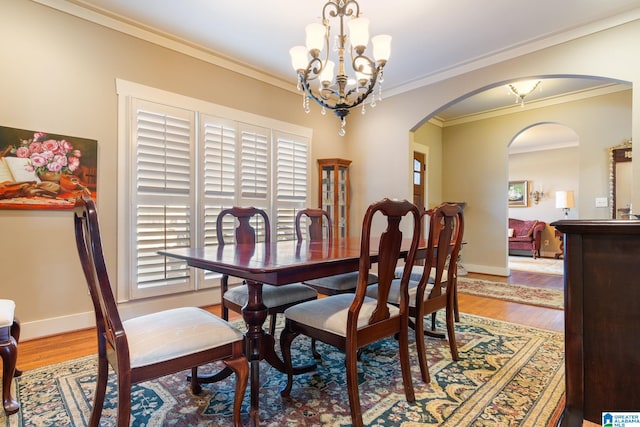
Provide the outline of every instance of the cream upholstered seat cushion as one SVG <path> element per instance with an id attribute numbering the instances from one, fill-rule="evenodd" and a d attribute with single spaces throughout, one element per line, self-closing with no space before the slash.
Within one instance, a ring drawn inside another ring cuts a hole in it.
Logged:
<path id="1" fill-rule="evenodd" d="M 391 285 L 389 293 L 388 302 L 395 304 L 399 304 L 400 300 L 400 279 L 394 279 Z M 416 296 L 418 284 L 418 281 L 410 280 L 408 285 L 409 301 L 409 307 L 416 307 Z M 378 288 L 377 285 L 372 285 L 367 290 L 367 296 L 375 298 L 378 292 Z M 433 281 L 429 281 L 425 289 L 425 300 L 433 288 Z"/>
<path id="2" fill-rule="evenodd" d="M 202 309 L 194 307 L 184 307 L 159 312 L 130 319 L 123 322 L 129 345 L 130 361 L 132 368 L 148 365 L 227 344 L 243 339 L 243 333 L 228 322 Z"/>
<path id="3" fill-rule="evenodd" d="M 317 291 L 310 287 L 302 284 L 293 284 L 281 286 L 276 286 L 263 284 L 262 291 L 263 302 L 266 307 L 275 307 L 289 304 L 304 300 L 317 298 Z M 224 293 L 224 299 L 234 303 L 240 306 L 244 306 L 248 301 L 248 289 L 247 285 L 242 285 L 230 289 Z"/>
<path id="4" fill-rule="evenodd" d="M 355 295 L 350 293 L 344 293 L 299 304 L 285 310 L 284 314 L 286 318 L 315 328 L 325 330 L 338 335 L 346 337 L 346 331 L 348 311 Z M 358 329 L 366 326 L 373 311 L 375 310 L 377 301 L 373 298 L 365 297 L 364 303 L 360 311 L 358 321 Z M 399 315 L 399 309 L 392 305 L 388 305 L 391 318 Z"/>
<path id="5" fill-rule="evenodd" d="M 420 280 L 423 274 L 424 270 L 424 266 L 414 265 L 411 270 L 410 279 L 412 281 L 416 281 L 416 282 Z M 404 266 L 396 267 L 395 274 L 395 278 L 401 278 L 404 271 Z M 430 273 L 429 282 L 433 283 L 435 279 L 435 268 L 432 268 Z M 442 275 L 442 282 L 446 282 L 448 277 L 446 269 Z"/>
<path id="6" fill-rule="evenodd" d="M 358 279 L 359 272 L 358 271 L 320 278 L 305 281 L 305 283 L 310 285 L 338 291 L 345 291 L 356 288 Z M 378 278 L 376 275 L 369 273 L 368 278 L 368 284 L 370 285 L 378 282 Z"/>
<path id="7" fill-rule="evenodd" d="M 4 299 L 0 299 L 0 327 L 7 327 L 13 325 L 14 318 L 15 302 L 12 300 Z"/>

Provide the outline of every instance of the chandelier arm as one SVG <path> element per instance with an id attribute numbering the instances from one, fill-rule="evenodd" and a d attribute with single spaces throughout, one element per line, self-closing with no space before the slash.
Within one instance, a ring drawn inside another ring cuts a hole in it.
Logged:
<path id="1" fill-rule="evenodd" d="M 349 0 L 344 4 L 343 8 L 343 12 L 344 16 L 353 16 L 356 18 L 358 18 L 360 14 L 360 8 L 358 2 L 355 0 Z"/>
<path id="2" fill-rule="evenodd" d="M 351 53 L 352 59 L 352 68 L 356 71 L 367 75 L 372 76 L 378 72 L 378 68 L 373 60 L 367 56 L 363 54 L 363 51 L 359 53 L 354 57 L 353 54 L 353 48 Z M 358 60 L 364 60 L 369 65 L 368 69 L 365 69 L 364 64 L 357 64 Z M 377 71 L 374 74 L 373 70 Z"/>
<path id="3" fill-rule="evenodd" d="M 323 69 L 326 63 L 326 59 L 324 62 L 316 56 L 311 59 L 306 68 L 302 74 L 303 80 L 307 80 L 312 81 L 318 78 Z"/>
<path id="4" fill-rule="evenodd" d="M 329 0 L 323 7 L 323 20 L 326 19 L 327 13 L 328 12 L 330 17 L 345 16 L 347 17 L 352 16 L 359 17 L 360 11 L 359 3 L 355 0 L 350 0 L 345 3 L 341 6 L 336 0 Z M 333 11 L 328 9 L 333 6 Z"/>
<path id="5" fill-rule="evenodd" d="M 352 104 L 337 101 L 334 103 L 327 102 L 330 100 L 330 95 L 334 95 L 336 98 L 340 99 L 340 94 L 335 90 L 329 87 L 322 88 L 318 94 L 313 92 L 307 80 L 302 77 L 300 80 L 302 88 L 309 98 L 321 106 L 334 111 L 341 118 L 347 115 L 349 110 L 363 103 L 371 93 L 376 86 L 378 75 L 382 72 L 382 68 L 378 67 L 377 72 L 373 74 L 368 85 L 352 89 L 343 97 L 347 98 L 354 93 L 359 93 L 359 96 L 354 99 Z M 367 90 L 362 91 L 358 90 L 363 88 Z M 327 92 L 329 95 L 325 95 Z"/>

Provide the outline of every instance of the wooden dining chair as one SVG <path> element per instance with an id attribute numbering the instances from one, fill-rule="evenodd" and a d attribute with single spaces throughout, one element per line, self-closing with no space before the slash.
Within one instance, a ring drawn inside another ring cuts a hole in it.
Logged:
<path id="1" fill-rule="evenodd" d="M 415 261 L 415 263 L 411 270 L 410 280 L 415 282 L 419 281 L 424 273 L 424 266 L 425 262 L 423 258 Z M 460 322 L 457 292 L 457 286 L 455 287 L 454 302 L 454 318 L 456 322 Z M 426 218 L 427 227 L 423 227 L 423 231 L 426 228 L 429 233 L 429 224 L 431 215 L 434 210 L 423 210 L 422 212 L 423 218 Z M 459 223 L 455 220 L 450 249 L 453 245 L 459 232 L 460 232 Z M 396 269 L 396 277 L 401 277 L 404 268 L 401 266 Z M 435 279 L 435 269 L 432 267 L 429 278 L 432 283 Z M 441 227 L 440 223 L 437 223 L 433 235 L 437 239 L 439 232 L 438 227 Z M 442 280 L 447 281 L 447 269 L 443 273 Z M 435 312 L 432 318 L 432 329 L 435 328 Z M 456 275 L 455 279 L 457 280 L 457 262 L 456 265 Z"/>
<path id="2" fill-rule="evenodd" d="M 10 415 L 19 411 L 20 407 L 19 403 L 11 397 L 11 386 L 14 378 L 19 376 L 23 373 L 15 367 L 18 353 L 18 344 L 20 332 L 20 322 L 14 317 L 15 303 L 13 300 L 5 299 L 0 299 L 0 356 L 2 360 L 2 393 L 3 407 L 6 415 Z"/>
<path id="3" fill-rule="evenodd" d="M 363 421 L 358 388 L 357 354 L 358 349 L 389 336 L 397 336 L 404 388 L 407 401 L 414 402 L 415 398 L 410 369 L 408 343 L 408 273 L 402 280 L 399 289 L 401 303 L 398 307 L 387 303 L 388 293 L 394 278 L 394 271 L 402 255 L 403 234 L 399 226 L 404 218 L 411 220 L 410 235 L 411 244 L 407 254 L 407 272 L 413 263 L 420 239 L 420 214 L 416 206 L 407 201 L 394 201 L 385 199 L 369 206 L 363 221 L 357 290 L 354 294 L 343 293 L 296 305 L 285 311 L 285 326 L 280 336 L 281 348 L 288 380 L 286 387 L 280 392 L 284 396 L 289 396 L 292 388 L 293 370 L 291 355 L 291 345 L 296 336 L 303 334 L 331 345 L 345 352 L 345 365 L 351 417 L 354 426 L 363 426 Z M 366 296 L 368 274 L 371 267 L 371 250 L 378 253 L 379 297 L 371 298 Z M 372 240 L 371 231 L 374 218 L 386 218 L 387 227 L 380 237 L 377 250 L 371 247 Z M 366 369 L 365 361 L 362 369 Z"/>
<path id="4" fill-rule="evenodd" d="M 202 309 L 194 307 L 175 308 L 141 316 L 122 321 L 115 300 L 103 256 L 97 213 L 94 200 L 84 195 L 76 203 L 74 219 L 76 242 L 80 260 L 94 308 L 98 343 L 98 376 L 89 426 L 95 427 L 99 425 L 104 402 L 110 364 L 116 375 L 118 396 L 117 427 L 129 427 L 131 411 L 131 385 L 189 369 L 193 372 L 191 384 L 192 392 L 197 394 L 201 390 L 194 371 L 197 366 L 220 360 L 236 374 L 236 383 L 233 401 L 233 426 L 241 426 L 240 417 L 241 406 L 248 379 L 248 362 L 243 353 L 244 347 L 243 333 L 228 322 Z"/>
<path id="5" fill-rule="evenodd" d="M 233 207 L 221 211 L 217 217 L 216 226 L 218 245 L 224 245 L 226 241 L 225 236 L 231 234 L 235 243 L 257 244 L 258 239 L 256 229 L 251 223 L 252 218 L 262 218 L 264 241 L 266 245 L 270 243 L 270 224 L 266 211 L 253 207 Z M 288 308 L 298 303 L 317 299 L 317 291 L 310 287 L 300 283 L 296 283 L 288 285 L 277 286 L 262 284 L 263 303 L 267 308 L 267 313 L 270 317 L 269 331 L 271 335 L 275 334 L 277 314 L 282 313 Z M 228 319 L 228 309 L 241 313 L 243 307 L 248 303 L 248 288 L 246 283 L 229 289 L 228 285 L 229 275 L 223 275 L 221 279 L 221 287 L 222 313 L 224 320 Z M 233 233 L 226 233 L 229 228 L 225 228 L 225 216 L 234 218 Z"/>
<path id="6" fill-rule="evenodd" d="M 299 241 L 305 238 L 302 229 L 302 223 L 305 217 L 308 218 L 309 226 L 306 234 L 307 238 L 311 241 L 326 239 L 333 240 L 332 222 L 328 212 L 319 208 L 309 208 L 301 210 L 297 213 L 295 222 L 296 226 L 296 235 Z M 358 278 L 358 272 L 349 272 L 305 281 L 304 284 L 310 286 L 318 292 L 324 295 L 335 295 L 343 293 L 354 293 L 357 286 Z M 368 284 L 378 283 L 378 275 L 372 273 L 368 273 Z M 323 227 L 323 218 L 325 225 Z"/>
<path id="7" fill-rule="evenodd" d="M 409 318 L 414 320 L 409 323 L 415 331 L 417 351 L 422 379 L 426 383 L 431 382 L 427 364 L 425 336 L 430 336 L 440 338 L 448 338 L 452 359 L 459 360 L 455 334 L 454 313 L 455 309 L 457 261 L 464 230 L 464 222 L 462 209 L 459 205 L 444 203 L 429 211 L 429 234 L 423 273 L 418 282 L 409 279 Z M 388 301 L 395 305 L 401 304 L 401 279 L 396 279 L 391 287 Z M 447 335 L 435 331 L 435 314 L 441 309 L 445 309 Z M 374 285 L 368 289 L 368 295 L 375 298 L 379 293 L 378 287 Z M 424 317 L 431 314 L 431 329 L 424 329 Z M 449 250 L 440 250 L 447 246 Z M 412 276 L 409 269 L 408 274 Z"/>

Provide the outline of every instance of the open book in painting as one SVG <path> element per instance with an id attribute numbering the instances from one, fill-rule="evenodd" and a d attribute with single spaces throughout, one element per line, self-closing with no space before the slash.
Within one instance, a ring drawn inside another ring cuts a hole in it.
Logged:
<path id="1" fill-rule="evenodd" d="M 29 159 L 14 157 L 2 157 L 0 160 L 0 183 L 4 183 L 11 182 L 9 183 L 30 182 L 40 182 L 40 180 L 34 171 L 28 171 Z"/>

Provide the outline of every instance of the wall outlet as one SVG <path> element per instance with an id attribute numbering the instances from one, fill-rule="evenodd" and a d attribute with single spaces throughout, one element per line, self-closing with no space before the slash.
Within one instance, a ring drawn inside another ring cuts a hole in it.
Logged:
<path id="1" fill-rule="evenodd" d="M 549 241 L 550 240 L 546 239 L 544 241 L 544 246 L 549 246 Z"/>
<path id="2" fill-rule="evenodd" d="M 599 197 L 595 198 L 595 207 L 608 207 L 608 199 L 605 197 Z"/>

